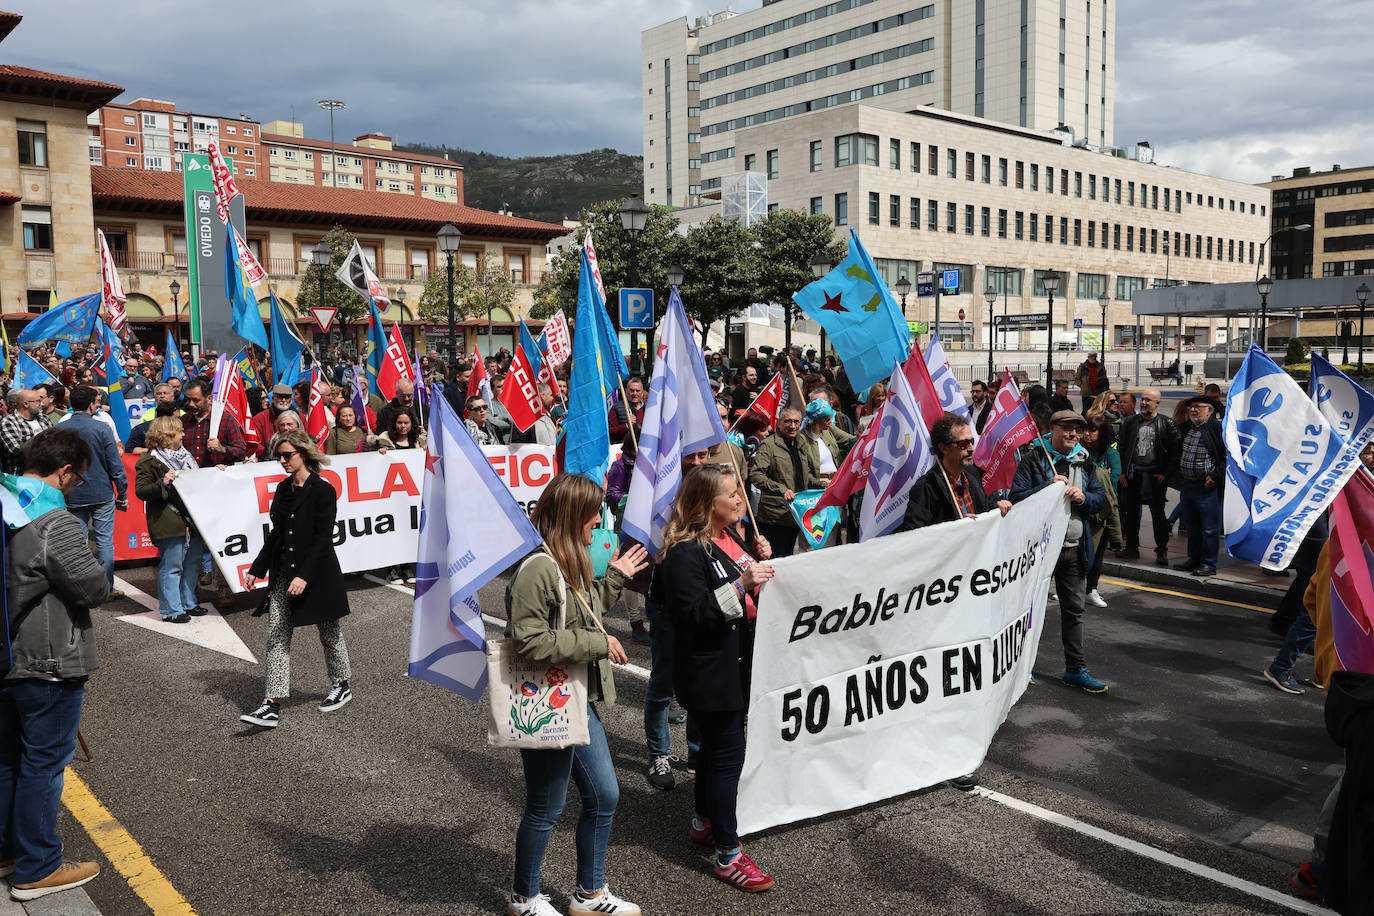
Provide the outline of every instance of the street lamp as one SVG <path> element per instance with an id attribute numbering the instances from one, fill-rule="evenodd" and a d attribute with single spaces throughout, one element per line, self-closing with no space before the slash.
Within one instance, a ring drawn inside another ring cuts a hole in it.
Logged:
<path id="1" fill-rule="evenodd" d="M 174 314 L 174 338 L 178 352 L 178 356 L 181 347 L 179 323 L 179 310 L 178 299 L 181 288 L 180 283 L 174 279 L 169 283 L 169 290 L 173 300 Z"/>
<path id="2" fill-rule="evenodd" d="M 988 308 L 989 322 L 988 382 L 988 386 L 992 385 L 995 370 L 994 363 L 995 333 L 995 303 L 999 292 L 994 287 L 989 286 L 983 295 Z"/>
<path id="3" fill-rule="evenodd" d="M 333 252 L 331 248 L 321 240 L 318 244 L 311 249 L 311 255 L 312 261 L 317 268 L 318 280 L 318 306 L 325 307 L 325 274 L 332 260 Z M 342 326 L 339 324 L 338 330 L 342 342 Z"/>
<path id="4" fill-rule="evenodd" d="M 1101 336 L 1099 346 L 1102 358 L 1103 369 L 1105 372 L 1107 340 L 1107 330 L 1106 325 L 1107 311 L 1110 301 L 1110 299 L 1105 291 L 1099 295 L 1098 300 L 1101 310 Z"/>
<path id="5" fill-rule="evenodd" d="M 901 275 L 895 285 L 895 290 L 901 298 L 901 306 L 904 317 L 905 315 L 907 296 L 911 288 L 911 283 L 905 275 Z"/>
<path id="6" fill-rule="evenodd" d="M 635 289 L 638 285 L 638 274 L 637 253 L 638 239 L 645 229 L 650 212 L 638 194 L 630 197 L 618 211 L 622 227 L 630 239 L 630 260 L 628 278 L 628 286 Z M 631 344 L 632 354 L 638 356 L 638 334 L 636 329 L 631 329 Z M 653 329 L 648 332 L 649 342 L 651 348 Z M 617 314 L 616 319 L 617 328 L 619 323 Z M 611 308 L 607 302 L 608 311 Z"/>
<path id="7" fill-rule="evenodd" d="M 667 281 L 671 287 L 680 287 L 685 277 L 684 271 L 679 266 L 671 266 L 666 269 L 666 277 Z"/>
<path id="8" fill-rule="evenodd" d="M 450 364 L 455 363 L 457 357 L 455 320 L 454 273 L 455 269 L 454 258 L 461 241 L 461 233 L 452 223 L 447 223 L 437 232 L 437 242 L 439 249 L 446 257 L 447 273 L 448 329 L 448 357 Z"/>
<path id="9" fill-rule="evenodd" d="M 1046 370 L 1046 387 L 1053 391 L 1053 311 L 1054 295 L 1058 288 L 1060 281 L 1060 275 L 1053 270 L 1049 270 L 1042 277 L 1042 285 L 1049 297 L 1047 324 L 1047 336 L 1048 340 Z"/>
<path id="10" fill-rule="evenodd" d="M 1359 327 L 1360 339 L 1358 345 L 1358 371 L 1361 375 L 1364 371 L 1363 354 L 1365 328 L 1364 324 L 1365 310 L 1371 291 L 1368 285 L 1363 282 L 1356 290 L 1357 299 L 1360 307 L 1360 323 Z"/>
<path id="11" fill-rule="evenodd" d="M 1261 296 L 1261 315 L 1259 331 L 1259 345 L 1262 351 L 1267 351 L 1267 298 L 1273 287 L 1273 282 L 1267 274 L 1256 281 L 1256 287 Z"/>
<path id="12" fill-rule="evenodd" d="M 834 268 L 834 262 L 823 252 L 819 252 L 812 260 L 810 264 L 813 276 L 817 280 L 824 278 Z M 826 332 L 822 325 L 820 332 L 820 353 L 821 363 L 824 363 L 826 347 Z M 790 318 L 790 304 L 788 310 Z"/>
<path id="13" fill-rule="evenodd" d="M 346 105 L 343 101 L 334 99 L 325 99 L 317 102 L 317 107 L 329 111 L 330 121 L 330 184 L 338 184 L 334 179 L 334 173 L 336 162 L 334 148 L 335 143 L 334 126 L 334 111 L 346 109 Z M 325 180 L 322 169 L 321 174 L 321 181 Z"/>

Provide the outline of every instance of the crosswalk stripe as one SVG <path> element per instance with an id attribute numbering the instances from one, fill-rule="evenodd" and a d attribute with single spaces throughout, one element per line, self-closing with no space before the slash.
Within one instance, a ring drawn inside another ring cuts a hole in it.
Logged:
<path id="1" fill-rule="evenodd" d="M 126 597 L 147 608 L 148 612 L 122 616 L 115 619 L 173 638 L 255 664 L 257 659 L 233 629 L 214 608 L 209 608 L 207 614 L 186 624 L 164 623 L 158 609 L 157 598 L 139 589 L 121 578 L 115 577 L 116 586 L 125 592 Z"/>

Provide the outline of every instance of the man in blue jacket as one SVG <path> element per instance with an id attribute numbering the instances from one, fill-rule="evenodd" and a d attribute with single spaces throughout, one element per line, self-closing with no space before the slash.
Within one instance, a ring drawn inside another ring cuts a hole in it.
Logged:
<path id="1" fill-rule="evenodd" d="M 1186 561 L 1175 565 L 1176 569 L 1187 570 L 1200 577 L 1216 574 L 1221 528 L 1221 486 L 1224 482 L 1226 463 L 1221 423 L 1215 418 L 1215 402 L 1208 396 L 1194 396 L 1185 401 L 1189 417 L 1177 427 L 1176 470 L 1180 480 L 1180 500 L 1183 512 L 1183 522 L 1188 532 L 1188 556 Z"/>
<path id="2" fill-rule="evenodd" d="M 1010 493 L 1012 503 L 1019 502 L 1057 481 L 1066 484 L 1065 497 L 1070 503 L 1071 514 L 1064 542 L 1053 574 L 1060 607 L 1062 638 L 1065 655 L 1064 682 L 1094 694 L 1106 692 L 1108 685 L 1092 677 L 1086 666 L 1083 647 L 1083 617 L 1086 594 L 1086 571 L 1092 566 L 1094 555 L 1090 517 L 1102 509 L 1107 497 L 1096 475 L 1092 458 L 1078 441 L 1087 424 L 1082 416 L 1072 410 L 1059 410 L 1050 417 L 1050 433 L 1018 452 L 1018 466 Z"/>
<path id="3" fill-rule="evenodd" d="M 127 511 L 127 478 L 114 434 L 94 416 L 98 406 L 99 393 L 94 387 L 82 385 L 73 389 L 69 399 L 73 414 L 62 426 L 77 433 L 91 447 L 92 457 L 89 469 L 67 498 L 67 507 L 94 539 L 98 558 L 105 570 L 111 598 L 123 597 L 123 593 L 113 588 L 115 511 Z"/>

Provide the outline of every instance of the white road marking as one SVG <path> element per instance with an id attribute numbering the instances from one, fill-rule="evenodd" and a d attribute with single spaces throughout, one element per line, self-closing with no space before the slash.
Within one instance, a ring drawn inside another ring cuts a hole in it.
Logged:
<path id="1" fill-rule="evenodd" d="M 1301 913 L 1312 914 L 1333 914 L 1331 910 L 1271 888 L 1254 883 L 1167 852 L 1025 801 L 978 786 L 973 793 L 1039 819 L 1076 832 L 1151 860 L 1215 882 L 1227 887 Z"/>
<path id="2" fill-rule="evenodd" d="M 1002 805 L 1064 828 L 1069 829 L 1135 854 L 1215 882 L 1230 888 L 1286 907 L 1297 912 L 1322 916 L 1334 916 L 1334 911 L 1267 887 L 1250 882 L 1210 867 L 1155 848 L 1028 802 L 979 786 L 974 793 Z M 413 588 L 397 585 L 367 573 L 368 580 L 413 597 Z M 617 672 L 624 671 L 647 681 L 650 671 L 633 664 L 615 667 Z M 484 614 L 483 621 L 496 626 L 505 626 L 503 619 Z"/>
<path id="3" fill-rule="evenodd" d="M 392 589 L 413 598 L 414 592 L 413 587 L 395 584 L 367 572 L 363 577 L 379 585 Z M 625 672 L 647 681 L 650 675 L 650 670 L 634 664 L 614 665 L 614 670 L 618 672 Z M 503 628 L 506 622 L 504 619 L 483 613 L 483 620 L 490 625 Z"/>
<path id="4" fill-rule="evenodd" d="M 186 624 L 164 623 L 158 609 L 158 598 L 142 591 L 121 578 L 115 577 L 115 583 L 127 597 L 150 610 L 144 613 L 123 616 L 116 619 L 154 632 L 209 649 L 255 664 L 257 660 L 233 629 L 214 608 L 209 608 L 207 614 Z"/>

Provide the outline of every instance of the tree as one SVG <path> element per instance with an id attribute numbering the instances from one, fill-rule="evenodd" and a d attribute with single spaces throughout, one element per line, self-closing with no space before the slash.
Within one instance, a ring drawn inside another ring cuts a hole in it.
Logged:
<path id="1" fill-rule="evenodd" d="M 630 238 L 621 225 L 618 211 L 625 201 L 613 200 L 593 205 L 580 213 L 581 226 L 575 234 L 575 245 L 563 251 L 547 265 L 545 274 L 534 296 L 535 304 L 530 313 L 533 318 L 545 320 L 561 308 L 570 319 L 575 319 L 580 269 L 580 249 L 587 230 L 591 229 L 608 302 L 607 307 L 615 321 L 617 290 L 629 285 Z M 651 205 L 646 225 L 637 242 L 637 287 L 654 289 L 657 318 L 661 316 L 667 293 L 666 270 L 678 240 L 676 233 L 678 222 L 667 208 Z"/>
<path id="2" fill-rule="evenodd" d="M 758 300 L 757 282 L 761 249 L 756 248 L 755 235 L 736 220 L 727 220 L 718 215 L 704 222 L 691 226 L 685 236 L 680 236 L 672 253 L 675 265 L 683 270 L 684 278 L 680 291 L 685 311 L 700 335 L 704 350 L 710 325 L 741 313 Z"/>
<path id="3" fill-rule="evenodd" d="M 455 264 L 454 281 L 455 321 L 486 317 L 490 311 L 497 309 L 511 310 L 518 292 L 500 260 L 489 254 L 484 256 L 479 275 L 475 275 L 472 269 L 460 264 Z M 448 317 L 447 263 L 430 275 L 421 294 L 418 315 L 425 320 L 444 324 Z"/>
<path id="4" fill-rule="evenodd" d="M 761 254 L 757 290 L 759 301 L 784 305 L 787 316 L 788 341 L 794 310 L 791 295 L 815 280 L 810 262 L 819 254 L 824 254 L 833 263 L 839 263 L 846 255 L 848 248 L 846 240 L 836 240 L 834 228 L 829 217 L 822 214 L 810 215 L 797 210 L 779 209 L 754 226 L 753 231 L 761 247 Z"/>
<path id="5" fill-rule="evenodd" d="M 310 262 L 299 284 L 296 306 L 298 314 L 307 315 L 310 309 L 319 305 L 338 308 L 335 327 L 341 330 L 347 325 L 363 319 L 367 313 L 367 300 L 337 278 L 336 274 L 353 245 L 356 237 L 336 223 L 324 236 L 322 240 L 333 252 L 329 265 L 324 268 L 324 301 L 320 302 L 320 284 L 321 268 Z"/>

